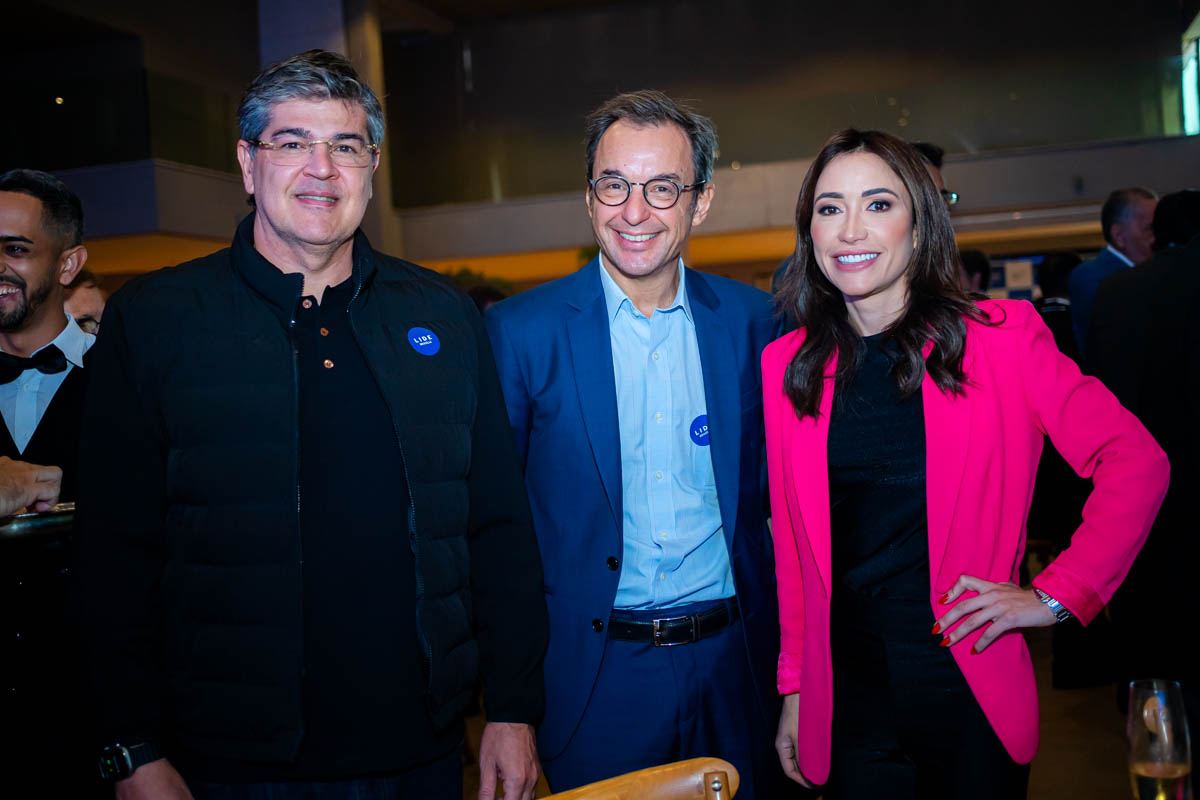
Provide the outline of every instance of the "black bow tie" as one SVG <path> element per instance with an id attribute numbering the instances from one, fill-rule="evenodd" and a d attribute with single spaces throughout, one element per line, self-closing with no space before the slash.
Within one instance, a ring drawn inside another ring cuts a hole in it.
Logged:
<path id="1" fill-rule="evenodd" d="M 54 345 L 49 345 L 28 358 L 0 352 L 0 384 L 8 384 L 15 380 L 28 369 L 36 369 L 43 373 L 50 374 L 60 373 L 67 369 L 68 365 L 67 359 L 59 348 Z"/>

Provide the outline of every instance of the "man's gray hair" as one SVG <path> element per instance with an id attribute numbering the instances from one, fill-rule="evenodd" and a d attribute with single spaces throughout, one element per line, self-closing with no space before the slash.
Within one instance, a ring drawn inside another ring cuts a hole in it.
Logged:
<path id="1" fill-rule="evenodd" d="M 1113 225 L 1128 220 L 1138 200 L 1145 200 L 1158 201 L 1158 195 L 1146 187 L 1130 187 L 1113 191 L 1102 206 L 1101 215 L 1102 233 L 1105 241 L 1112 244 L 1111 229 Z"/>
<path id="2" fill-rule="evenodd" d="M 375 93 L 359 76 L 349 61 L 342 55 L 325 50 L 313 49 L 273 64 L 258 75 L 248 86 L 239 107 L 238 114 L 241 138 L 251 143 L 258 142 L 269 123 L 272 107 L 276 104 L 292 100 L 339 100 L 360 105 L 366 113 L 369 144 L 379 144 L 383 141 L 385 125 L 383 109 Z"/>
<path id="3" fill-rule="evenodd" d="M 674 124 L 683 129 L 691 145 L 695 176 L 692 181 L 698 183 L 711 181 L 717 145 L 717 134 L 712 121 L 686 105 L 678 103 L 662 92 L 655 90 L 642 90 L 618 95 L 607 101 L 588 115 L 586 122 L 587 140 L 586 158 L 587 178 L 591 180 L 599 140 L 611 125 L 622 120 L 641 126 Z"/>

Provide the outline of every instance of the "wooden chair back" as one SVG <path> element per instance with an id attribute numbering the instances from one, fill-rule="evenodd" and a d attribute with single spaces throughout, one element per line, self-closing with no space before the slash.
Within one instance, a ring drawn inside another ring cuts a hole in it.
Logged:
<path id="1" fill-rule="evenodd" d="M 549 796 L 544 800 L 729 800 L 734 797 L 740 783 L 738 772 L 732 764 L 718 758 L 697 758 L 636 771 Z"/>

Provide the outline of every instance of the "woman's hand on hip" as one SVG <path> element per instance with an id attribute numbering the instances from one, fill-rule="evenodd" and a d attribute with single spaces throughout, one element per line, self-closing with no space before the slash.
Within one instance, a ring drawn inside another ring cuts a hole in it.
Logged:
<path id="1" fill-rule="evenodd" d="M 798 766 L 796 741 L 799 719 L 799 693 L 793 693 L 784 696 L 775 745 L 783 771 L 792 780 L 807 788 L 812 788 L 812 784 L 804 778 Z"/>
<path id="2" fill-rule="evenodd" d="M 943 603 L 952 603 L 966 592 L 973 591 L 978 595 L 961 601 L 948 610 L 935 624 L 933 634 L 944 633 L 943 646 L 951 646 L 984 625 L 988 626 L 972 648 L 973 653 L 982 652 L 1000 636 L 1012 630 L 1029 627 L 1043 627 L 1055 624 L 1055 614 L 1041 601 L 1033 590 L 1026 590 L 1012 583 L 996 583 L 963 574 L 939 601 Z M 961 621 L 958 628 L 949 629 Z"/>

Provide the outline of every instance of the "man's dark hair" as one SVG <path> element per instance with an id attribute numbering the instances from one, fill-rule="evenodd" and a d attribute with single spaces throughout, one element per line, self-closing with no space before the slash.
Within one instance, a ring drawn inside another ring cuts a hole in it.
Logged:
<path id="1" fill-rule="evenodd" d="M 944 148 L 929 142 L 913 142 L 912 145 L 922 157 L 926 161 L 934 167 L 940 170 L 943 166 L 944 152 Z"/>
<path id="2" fill-rule="evenodd" d="M 965 272 L 971 277 L 980 276 L 979 285 L 979 291 L 985 293 L 990 288 L 992 267 L 990 260 L 986 254 L 978 250 L 964 250 L 959 253 L 960 261 Z"/>
<path id="3" fill-rule="evenodd" d="M 1200 190 L 1186 189 L 1163 196 L 1156 207 L 1153 219 L 1153 228 L 1155 240 L 1154 249 L 1158 251 L 1168 247 L 1185 245 L 1200 232 Z"/>
<path id="4" fill-rule="evenodd" d="M 78 196 L 56 177 L 46 172 L 26 169 L 14 169 L 0 175 L 0 191 L 22 193 L 38 199 L 42 205 L 42 221 L 45 228 L 58 236 L 63 250 L 80 245 L 83 240 L 83 208 Z"/>
<path id="5" fill-rule="evenodd" d="M 378 144 L 383 141 L 385 125 L 383 109 L 371 87 L 361 80 L 350 62 L 343 55 L 315 48 L 271 65 L 258 75 L 247 87 L 238 111 L 241 138 L 252 143 L 260 139 L 268 124 L 273 105 L 292 100 L 339 100 L 360 105 L 366 113 L 369 144 Z"/>
<path id="6" fill-rule="evenodd" d="M 1037 268 L 1037 279 L 1044 298 L 1058 297 L 1069 298 L 1069 277 L 1074 268 L 1082 262 L 1077 254 L 1069 252 L 1047 254 Z"/>
<path id="7" fill-rule="evenodd" d="M 79 269 L 72 280 L 65 288 L 69 291 L 89 284 L 99 289 L 103 288 L 100 281 L 94 273 L 86 268 Z"/>
<path id="8" fill-rule="evenodd" d="M 621 94 L 608 100 L 588 115 L 586 122 L 587 139 L 586 150 L 587 179 L 592 179 L 595 155 L 600 139 L 610 126 L 622 120 L 641 126 L 674 124 L 683 129 L 691 145 L 695 183 L 706 183 L 711 180 L 717 145 L 717 134 L 712 121 L 686 105 L 678 103 L 659 90 L 642 90 Z"/>
<path id="9" fill-rule="evenodd" d="M 1114 224 L 1125 221 L 1129 216 L 1137 200 L 1158 200 L 1157 195 L 1152 191 L 1143 187 L 1130 187 L 1113 191 L 1108 197 L 1102 207 L 1101 214 L 1102 233 L 1105 241 L 1111 244 L 1111 228 Z"/>

